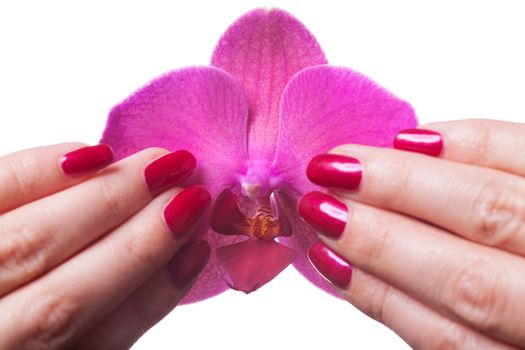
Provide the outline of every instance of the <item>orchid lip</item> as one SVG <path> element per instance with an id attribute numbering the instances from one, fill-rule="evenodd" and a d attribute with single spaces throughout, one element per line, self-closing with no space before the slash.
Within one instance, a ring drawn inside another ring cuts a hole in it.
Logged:
<path id="1" fill-rule="evenodd" d="M 211 216 L 210 227 L 218 233 L 228 235 L 241 235 L 249 237 L 248 240 L 231 245 L 222 246 L 217 249 L 217 254 L 219 261 L 228 274 L 225 278 L 226 284 L 232 289 L 249 293 L 258 289 L 275 277 L 285 268 L 294 261 L 296 254 L 294 250 L 286 247 L 275 241 L 278 236 L 291 236 L 291 227 L 283 212 L 279 187 L 280 183 L 278 174 L 269 162 L 263 161 L 247 161 L 243 174 L 239 176 L 239 189 L 240 195 L 236 195 L 232 189 L 226 188 L 219 194 L 214 204 Z"/>

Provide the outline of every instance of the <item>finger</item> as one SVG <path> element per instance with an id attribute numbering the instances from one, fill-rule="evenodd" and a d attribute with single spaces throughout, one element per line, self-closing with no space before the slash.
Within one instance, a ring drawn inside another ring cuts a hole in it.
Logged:
<path id="1" fill-rule="evenodd" d="M 107 168 L 98 176 L 71 188 L 33 202 L 0 216 L 0 236 L 2 240 L 0 247 L 0 295 L 5 293 L 40 275 L 62 262 L 87 245 L 124 221 L 152 200 L 152 196 L 145 183 L 149 179 L 142 173 L 149 173 L 150 177 L 163 179 L 167 176 L 159 176 L 159 171 L 150 175 L 150 167 L 168 158 L 172 160 L 162 168 L 164 174 L 175 174 L 179 176 L 169 178 L 177 182 L 190 175 L 195 166 L 194 157 L 186 151 L 178 151 L 159 157 L 167 152 L 162 149 L 153 148 L 142 151 Z"/>
<path id="2" fill-rule="evenodd" d="M 195 166 L 194 156 L 184 150 L 167 154 L 163 149 L 152 148 L 142 151 L 107 168 L 98 176 L 79 185 L 18 208 L 0 217 L 0 236 L 2 240 L 0 247 L 0 294 L 5 293 L 42 274 L 65 260 L 96 239 L 124 221 L 151 201 L 153 187 L 157 187 L 152 179 L 157 179 L 164 190 L 167 177 L 172 186 L 190 175 Z M 152 173 L 151 168 L 158 170 Z M 163 167 L 159 169 L 159 162 Z"/>
<path id="3" fill-rule="evenodd" d="M 474 243 L 449 234 L 434 226 L 391 212 L 346 200 L 342 202 L 319 192 L 313 192 L 300 199 L 299 212 L 305 220 L 319 230 L 321 240 L 355 266 L 393 285 L 440 312 L 492 336 L 517 344 L 524 344 L 525 300 L 524 259 L 506 252 Z M 326 221 L 332 229 L 336 221 L 343 227 L 339 237 L 325 235 Z"/>
<path id="4" fill-rule="evenodd" d="M 525 159 L 525 124 L 488 120 L 459 120 L 457 121 L 433 123 L 422 126 L 422 129 L 403 131 L 395 137 L 394 144 L 396 148 L 426 153 L 440 149 L 440 145 L 445 145 L 439 156 L 445 159 L 496 169 L 522 176 L 525 176 L 525 164 L 518 160 Z"/>
<path id="5" fill-rule="evenodd" d="M 365 314 L 389 327 L 407 342 L 413 349 L 461 349 L 466 350 L 473 349 L 518 349 L 514 347 L 475 331 L 459 323 L 446 318 L 398 289 L 371 275 L 353 267 L 351 271 L 351 281 L 348 287 L 338 290 L 344 298 Z M 336 264 L 340 264 L 340 260 L 332 258 L 336 255 L 321 243 L 316 243 L 309 249 L 309 257 L 319 271 L 330 274 L 330 267 Z"/>
<path id="6" fill-rule="evenodd" d="M 190 230 L 208 207 L 210 202 L 210 197 L 207 191 L 200 187 L 194 186 L 179 193 L 169 202 L 175 191 L 169 191 L 158 198 L 132 218 L 90 247 L 35 281 L 0 299 L 0 328 L 4 333 L 0 340 L 0 348 L 21 348 L 25 349 L 60 348 L 69 345 L 85 333 L 165 265 L 193 231 Z M 33 301 L 29 306 L 26 301 Z"/>
<path id="7" fill-rule="evenodd" d="M 182 247 L 166 266 L 132 294 L 115 310 L 92 329 L 75 345 L 75 349 L 96 349 L 101 350 L 128 349 L 148 330 L 168 314 L 179 302 L 189 290 L 197 276 L 202 270 L 208 261 L 211 251 L 207 242 L 203 240 L 194 240 Z"/>
<path id="8" fill-rule="evenodd" d="M 525 182 L 523 178 L 496 170 L 448 161 L 417 154 L 389 149 L 352 145 L 338 147 L 333 151 L 341 155 L 323 155 L 313 158 L 308 167 L 309 178 L 317 184 L 328 187 L 346 184 L 341 181 L 334 183 L 334 179 L 345 179 L 351 176 L 360 178 L 361 170 L 355 170 L 358 158 L 364 176 L 356 191 L 339 191 L 341 195 L 367 204 L 402 213 L 430 222 L 471 240 L 517 253 L 525 255 Z M 344 159 L 352 159 L 355 173 L 341 172 L 334 164 L 346 163 Z M 335 162 L 332 157 L 339 157 Z"/>
<path id="9" fill-rule="evenodd" d="M 0 157 L 0 214 L 27 203 L 72 186 L 85 180 L 97 170 L 110 164 L 114 155 L 108 145 L 100 145 L 89 147 L 80 143 L 65 143 L 25 150 Z"/>

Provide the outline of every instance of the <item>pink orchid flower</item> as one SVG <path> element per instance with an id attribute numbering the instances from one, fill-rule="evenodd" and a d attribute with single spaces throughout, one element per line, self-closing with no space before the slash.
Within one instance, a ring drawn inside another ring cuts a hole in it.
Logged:
<path id="1" fill-rule="evenodd" d="M 311 266 L 306 255 L 307 248 L 316 240 L 313 230 L 300 219 L 296 208 L 299 196 L 315 188 L 305 177 L 305 168 L 310 158 L 339 144 L 356 143 L 378 146 L 389 146 L 397 131 L 417 125 L 412 107 L 358 72 L 345 68 L 329 66 L 319 44 L 304 26 L 289 14 L 277 9 L 258 9 L 248 13 L 235 22 L 220 39 L 211 59 L 211 66 L 182 68 L 157 78 L 112 109 L 101 141 L 112 146 L 118 159 L 150 146 L 164 147 L 171 150 L 186 149 L 196 156 L 198 164 L 195 174 L 185 185 L 200 183 L 208 189 L 215 201 L 202 233 L 216 252 L 184 301 L 190 303 L 212 297 L 231 287 L 248 293 L 270 281 L 290 264 L 315 285 L 332 294 L 332 289 Z"/>

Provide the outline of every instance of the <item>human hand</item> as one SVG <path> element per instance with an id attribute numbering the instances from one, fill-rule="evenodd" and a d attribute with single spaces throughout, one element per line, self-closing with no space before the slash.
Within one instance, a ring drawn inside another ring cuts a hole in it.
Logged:
<path id="1" fill-rule="evenodd" d="M 329 195 L 312 191 L 300 200 L 299 209 L 301 216 L 318 231 L 322 243 L 316 243 L 309 249 L 309 258 L 318 271 L 327 278 L 346 299 L 363 312 L 389 327 L 415 349 L 510 349 L 525 345 L 525 154 L 525 125 L 494 121 L 466 120 L 425 125 L 424 129 L 438 132 L 422 134 L 402 133 L 395 138 L 395 147 L 414 152 L 354 145 L 339 146 L 331 152 L 343 156 L 323 155 L 313 158 L 306 173 L 312 182 L 329 189 Z"/>
<path id="2" fill-rule="evenodd" d="M 206 241 L 191 238 L 194 225 L 209 205 L 210 197 L 207 191 L 197 185 L 186 189 L 172 188 L 192 173 L 195 167 L 195 158 L 186 151 L 168 152 L 162 149 L 147 149 L 109 166 L 113 157 L 111 149 L 104 145 L 90 147 L 80 144 L 68 143 L 17 152 L 0 158 L 0 349 L 52 349 L 66 347 L 78 349 L 121 349 L 130 347 L 142 334 L 167 314 L 180 301 L 208 260 L 211 251 Z"/>

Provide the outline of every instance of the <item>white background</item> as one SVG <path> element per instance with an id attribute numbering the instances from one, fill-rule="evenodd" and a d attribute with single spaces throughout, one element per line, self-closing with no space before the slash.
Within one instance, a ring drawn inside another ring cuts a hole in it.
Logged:
<path id="1" fill-rule="evenodd" d="M 438 2 L 378 1 L 357 2 L 345 1 L 195 1 L 91 2 L 57 1 L 0 1 L 0 154 L 28 147 L 67 141 L 97 142 L 102 132 L 108 110 L 134 90 L 161 73 L 182 66 L 207 63 L 218 38 L 231 22 L 248 10 L 261 6 L 276 6 L 286 9 L 306 24 L 318 39 L 332 64 L 352 67 L 369 76 L 413 104 L 422 122 L 475 117 L 481 117 L 525 122 L 525 19 L 525 12 L 518 1 L 442 1 Z M 242 350 L 300 348 L 406 349 L 407 345 L 386 328 L 362 315 L 351 306 L 318 291 L 290 267 L 273 282 L 251 295 L 229 292 L 207 301 L 177 309 L 138 342 L 134 349 L 217 349 Z"/>

